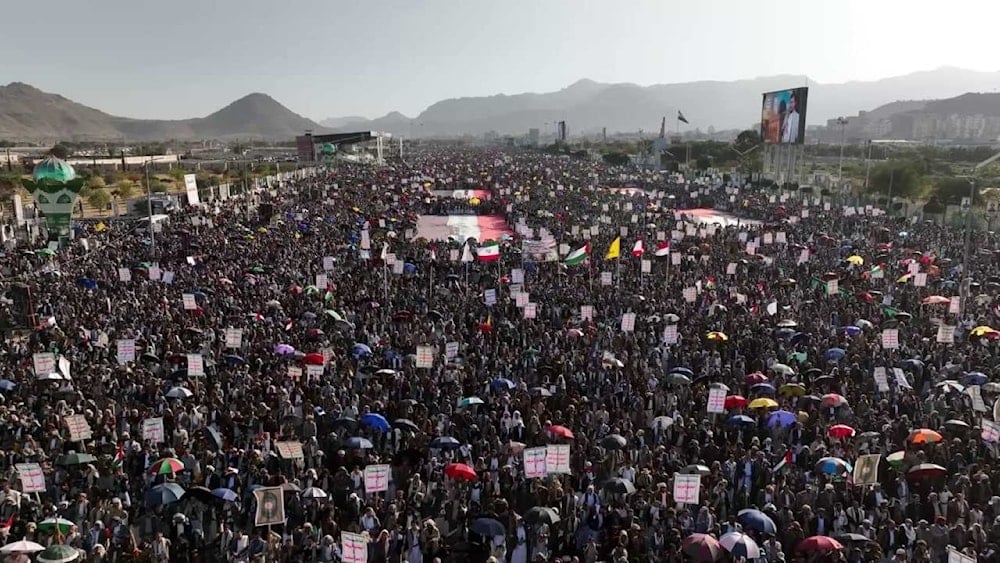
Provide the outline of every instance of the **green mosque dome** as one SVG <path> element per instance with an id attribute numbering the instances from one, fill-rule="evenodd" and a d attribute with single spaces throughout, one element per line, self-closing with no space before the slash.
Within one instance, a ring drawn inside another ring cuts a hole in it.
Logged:
<path id="1" fill-rule="evenodd" d="M 76 176 L 75 172 L 72 166 L 66 162 L 54 156 L 50 156 L 37 164 L 33 171 L 33 179 L 37 182 L 42 182 L 47 181 L 59 183 L 65 183 L 73 180 Z"/>

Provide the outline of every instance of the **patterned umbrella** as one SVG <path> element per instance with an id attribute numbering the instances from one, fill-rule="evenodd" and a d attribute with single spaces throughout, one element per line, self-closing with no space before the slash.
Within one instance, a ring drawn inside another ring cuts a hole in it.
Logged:
<path id="1" fill-rule="evenodd" d="M 153 475 L 167 475 L 180 472 L 184 469 L 184 462 L 179 459 L 170 457 L 159 460 L 153 463 L 148 472 Z"/>
<path id="2" fill-rule="evenodd" d="M 682 543 L 682 550 L 684 554 L 700 563 L 711 563 L 718 560 L 721 556 L 723 552 L 723 548 L 717 539 L 707 534 L 703 534 L 695 533 L 685 538 Z"/>

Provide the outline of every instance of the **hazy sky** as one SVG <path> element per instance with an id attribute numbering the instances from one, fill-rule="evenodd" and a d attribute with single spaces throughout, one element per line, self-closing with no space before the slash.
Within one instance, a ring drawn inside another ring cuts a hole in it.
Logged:
<path id="1" fill-rule="evenodd" d="M 805 74 L 817 82 L 868 80 L 948 65 L 977 70 L 1000 70 L 994 33 L 1000 4 L 992 1 L 858 0 L 383 0 L 346 1 L 330 0 L 171 0 L 164 2 L 110 0 L 4 2 L 0 24 L 0 85 L 17 80 L 121 116 L 173 119 L 206 115 L 249 92 L 266 92 L 296 112 L 315 119 L 352 115 L 376 117 L 396 109 L 412 116 L 437 100 L 452 97 L 558 90 L 583 77 L 605 82 L 668 83 L 708 79 L 729 80 L 776 74 Z"/>

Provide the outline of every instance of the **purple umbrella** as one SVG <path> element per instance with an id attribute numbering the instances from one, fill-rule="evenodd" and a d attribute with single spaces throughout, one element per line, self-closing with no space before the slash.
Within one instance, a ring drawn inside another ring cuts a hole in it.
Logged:
<path id="1" fill-rule="evenodd" d="M 779 410 L 770 414 L 767 420 L 767 426 L 771 428 L 776 427 L 785 427 L 793 425 L 796 421 L 796 416 L 794 413 L 784 410 Z"/>
<path id="2" fill-rule="evenodd" d="M 275 354 L 280 355 L 289 355 L 294 353 L 295 349 L 290 345 L 282 343 L 275 346 L 274 350 Z"/>

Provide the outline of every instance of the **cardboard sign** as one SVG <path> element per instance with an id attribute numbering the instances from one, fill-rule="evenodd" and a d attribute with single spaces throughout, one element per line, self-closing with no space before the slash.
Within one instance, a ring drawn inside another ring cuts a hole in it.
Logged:
<path id="1" fill-rule="evenodd" d="M 56 371 L 55 358 L 55 354 L 46 352 L 47 353 L 37 353 L 33 354 L 33 366 L 36 376 L 43 376 Z"/>
<path id="2" fill-rule="evenodd" d="M 707 413 L 718 413 L 720 414 L 725 412 L 725 406 L 726 390 L 721 388 L 713 388 L 715 387 L 709 389 L 707 405 Z"/>
<path id="3" fill-rule="evenodd" d="M 675 473 L 673 487 L 673 496 L 675 501 L 679 504 L 699 504 L 701 474 L 683 474 Z"/>
<path id="4" fill-rule="evenodd" d="M 157 444 L 165 442 L 164 422 L 162 417 L 144 419 L 142 423 L 142 437 L 144 441 L 148 441 L 153 444 Z"/>
<path id="5" fill-rule="evenodd" d="M 388 486 L 390 473 L 390 466 L 386 464 L 378 464 L 376 465 L 369 465 L 364 468 L 364 484 L 366 493 L 384 492 L 388 490 Z"/>
<path id="6" fill-rule="evenodd" d="M 189 376 L 197 377 L 205 375 L 204 368 L 203 358 L 201 354 L 187 354 L 186 356 L 188 377 Z"/>
<path id="7" fill-rule="evenodd" d="M 45 477 L 42 469 L 38 463 L 19 463 L 14 465 L 21 483 L 21 491 L 24 493 L 39 493 L 46 492 Z"/>
<path id="8" fill-rule="evenodd" d="M 276 441 L 274 444 L 276 450 L 282 459 L 291 460 L 304 459 L 304 454 L 301 441 Z"/>
<path id="9" fill-rule="evenodd" d="M 667 325 L 664 329 L 662 338 L 664 344 L 672 345 L 678 342 L 678 325 Z"/>
<path id="10" fill-rule="evenodd" d="M 543 447 L 526 448 L 523 452 L 523 461 L 525 474 L 526 478 L 540 478 L 545 477 L 548 473 L 546 464 L 547 448 Z"/>
<path id="11" fill-rule="evenodd" d="M 881 337 L 882 347 L 886 349 L 899 349 L 898 329 L 883 329 Z"/>
<path id="12" fill-rule="evenodd" d="M 634 332 L 635 328 L 635 321 L 636 317 L 635 313 L 629 312 L 622 315 L 621 324 L 621 328 L 622 332 Z"/>
<path id="13" fill-rule="evenodd" d="M 582 305 L 580 309 L 580 313 L 581 321 L 593 321 L 594 310 L 592 305 Z"/>
<path id="14" fill-rule="evenodd" d="M 117 350 L 117 360 L 120 366 L 130 362 L 134 362 L 136 358 L 136 348 L 134 339 L 119 339 L 116 344 Z"/>
<path id="15" fill-rule="evenodd" d="M 70 441 L 75 442 L 90 440 L 93 435 L 92 430 L 84 415 L 73 415 L 64 417 L 64 421 L 69 431 L 70 437 Z"/>
<path id="16" fill-rule="evenodd" d="M 182 295 L 183 305 L 183 310 L 194 310 L 198 308 L 197 304 L 196 299 L 194 294 L 186 293 Z"/>
<path id="17" fill-rule="evenodd" d="M 243 333 L 242 329 L 234 328 L 227 328 L 225 331 L 225 347 L 228 349 L 238 349 L 242 347 L 242 343 Z"/>
<path id="18" fill-rule="evenodd" d="M 417 346 L 416 353 L 416 368 L 429 368 L 433 367 L 435 351 L 433 346 Z"/>
<path id="19" fill-rule="evenodd" d="M 567 474 L 571 473 L 570 468 L 570 447 L 567 443 L 560 445 L 550 445 L 546 447 L 546 470 L 548 474 Z"/>

